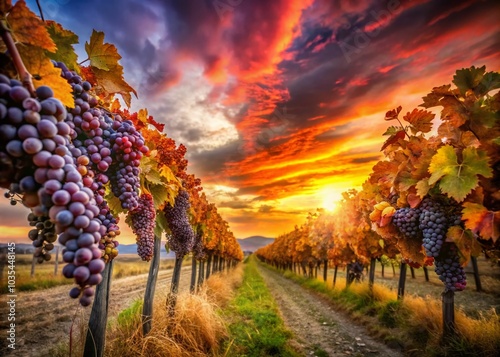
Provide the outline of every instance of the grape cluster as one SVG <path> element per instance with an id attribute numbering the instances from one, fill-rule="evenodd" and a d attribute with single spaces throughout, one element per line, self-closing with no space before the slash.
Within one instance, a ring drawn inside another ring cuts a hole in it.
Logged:
<path id="1" fill-rule="evenodd" d="M 466 275 L 464 270 L 460 263 L 456 245 L 453 243 L 445 243 L 445 245 L 437 258 L 435 258 L 435 271 L 438 275 L 440 280 L 445 284 L 445 291 L 461 291 L 465 289 L 466 285 Z"/>
<path id="2" fill-rule="evenodd" d="M 54 243 L 57 239 L 57 236 L 54 223 L 50 220 L 48 216 L 37 216 L 33 213 L 29 213 L 28 217 L 29 225 L 35 227 L 35 228 L 29 231 L 28 236 L 33 242 L 33 246 L 35 247 L 34 257 L 37 258 L 38 263 L 42 263 L 44 261 L 49 261 L 51 258 L 50 251 L 54 249 Z"/>
<path id="3" fill-rule="evenodd" d="M 167 235 L 167 243 L 170 249 L 175 252 L 177 256 L 183 256 L 192 250 L 194 242 L 194 233 L 189 221 L 188 214 L 188 210 L 190 207 L 188 191 L 183 190 L 175 197 L 175 202 L 173 207 L 169 204 L 166 205 L 164 211 L 171 233 L 170 235 Z"/>
<path id="4" fill-rule="evenodd" d="M 196 232 L 195 237 L 195 241 L 193 245 L 193 250 L 195 257 L 197 260 L 201 260 L 205 258 L 206 254 L 204 247 L 203 240 L 203 231 L 200 229 Z"/>
<path id="5" fill-rule="evenodd" d="M 138 197 L 138 190 L 140 186 L 139 171 L 140 160 L 143 155 L 149 152 L 148 147 L 144 145 L 144 140 L 141 134 L 135 128 L 132 122 L 128 120 L 121 121 L 121 117 L 117 116 L 111 127 L 116 131 L 110 135 L 110 143 L 113 151 L 116 156 L 116 163 L 111 171 L 110 177 L 112 190 L 115 196 L 119 198 L 122 204 L 122 208 L 130 210 L 134 210 L 139 206 Z"/>
<path id="6" fill-rule="evenodd" d="M 69 149 L 72 132 L 72 128 L 67 122 L 68 114 L 66 109 L 58 99 L 54 98 L 52 89 L 43 85 L 36 89 L 37 98 L 32 98 L 29 92 L 18 82 L 0 74 L 0 160 L 2 167 L 0 178 L 2 186 L 9 187 L 11 195 L 18 195 L 22 197 L 22 203 L 32 211 L 31 222 L 36 222 L 34 217 L 42 217 L 35 223 L 36 231 L 29 232 L 36 248 L 43 248 L 36 253 L 45 260 L 47 252 L 53 243 L 53 234 L 40 234 L 45 228 L 50 229 L 55 228 L 55 233 L 60 234 L 59 240 L 64 246 L 63 259 L 69 263 L 63 270 L 65 276 L 74 279 L 79 286 L 73 290 L 72 297 L 79 291 L 81 305 L 90 305 L 92 285 L 96 285 L 102 279 L 100 274 L 104 266 L 97 244 L 101 236 L 100 223 L 95 217 L 99 213 L 93 191 L 83 185 L 82 176 L 75 165 L 73 156 Z M 54 226 L 47 223 L 46 216 Z"/>
<path id="7" fill-rule="evenodd" d="M 405 237 L 410 238 L 415 238 L 418 236 L 419 228 L 419 218 L 421 211 L 418 207 L 417 209 L 411 208 L 401 208 L 396 211 L 393 217 L 393 221 L 396 226 Z"/>
<path id="8" fill-rule="evenodd" d="M 136 234 L 137 248 L 138 255 L 145 261 L 150 261 L 153 255 L 155 234 L 154 235 L 156 212 L 154 206 L 153 199 L 150 194 L 142 194 L 139 198 L 139 205 L 135 210 L 128 213 L 131 219 L 133 232 Z"/>
<path id="9" fill-rule="evenodd" d="M 433 257 L 437 257 L 446 238 L 446 234 L 449 226 L 445 207 L 443 205 L 429 197 L 425 197 L 420 206 L 421 212 L 419 218 L 419 228 L 421 229 L 423 236 L 423 245 L 427 256 Z"/>
<path id="10" fill-rule="evenodd" d="M 94 193 L 99 212 L 97 217 L 105 228 L 105 233 L 101 235 L 99 246 L 103 254 L 103 258 L 106 262 L 117 256 L 118 252 L 117 248 L 119 244 L 114 238 L 120 234 L 117 218 L 113 216 L 107 202 L 104 198 L 105 192 L 105 185 L 110 181 L 106 173 L 113 162 L 113 158 L 109 136 L 115 131 L 112 129 L 113 119 L 100 109 L 96 107 L 98 101 L 90 92 L 92 87 L 90 83 L 82 80 L 80 76 L 69 70 L 62 62 L 56 62 L 55 66 L 62 70 L 62 75 L 72 87 L 75 100 L 75 106 L 68 116 L 66 121 L 72 130 L 71 135 L 73 140 L 70 149 L 78 170 L 83 177 L 84 186 L 90 188 Z"/>

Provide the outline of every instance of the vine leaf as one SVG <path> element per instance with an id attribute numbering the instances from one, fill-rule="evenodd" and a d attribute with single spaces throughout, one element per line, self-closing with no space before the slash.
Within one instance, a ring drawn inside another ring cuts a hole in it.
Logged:
<path id="1" fill-rule="evenodd" d="M 92 68 L 93 73 L 98 87 L 95 91 L 99 91 L 105 96 L 110 96 L 116 94 L 120 94 L 123 98 L 128 108 L 131 104 L 131 96 L 130 92 L 133 92 L 137 98 L 137 92 L 124 80 L 123 75 L 123 69 L 121 65 L 117 65 L 116 67 L 108 71 L 96 68 Z"/>
<path id="2" fill-rule="evenodd" d="M 430 189 L 429 180 L 426 178 L 425 178 L 421 180 L 416 184 L 416 188 L 418 196 L 423 199 L 426 196 Z"/>
<path id="3" fill-rule="evenodd" d="M 85 43 L 85 49 L 89 58 L 91 66 L 102 70 L 109 71 L 114 68 L 118 65 L 118 61 L 122 58 L 118 53 L 116 47 L 112 44 L 104 43 L 104 32 L 98 31 L 94 29 L 91 36 L 90 41 Z"/>
<path id="4" fill-rule="evenodd" d="M 110 210 L 116 218 L 120 213 L 122 213 L 127 214 L 126 210 L 122 208 L 120 200 L 113 193 L 109 186 L 111 184 L 108 184 L 104 187 L 106 187 L 106 192 L 104 198 L 109 206 Z"/>
<path id="5" fill-rule="evenodd" d="M 500 234 L 500 211 L 495 211 L 497 212 L 487 210 L 483 205 L 475 203 L 466 202 L 462 211 L 462 218 L 465 222 L 465 227 L 469 229 L 473 232 L 480 235 L 484 239 L 492 239 L 495 244 Z"/>
<path id="6" fill-rule="evenodd" d="M 394 134 L 389 137 L 385 142 L 382 147 L 381 150 L 382 151 L 389 146 L 397 142 L 401 139 L 404 139 L 405 135 L 405 131 L 403 130 L 399 130 L 401 131 L 398 131 Z"/>
<path id="7" fill-rule="evenodd" d="M 27 6 L 25 0 L 18 0 L 7 16 L 7 20 L 10 30 L 15 41 L 24 44 L 28 44 L 42 48 L 51 52 L 55 52 L 57 48 L 55 43 L 51 38 L 42 20 L 37 17 Z"/>
<path id="8" fill-rule="evenodd" d="M 3 0 L 1 1 L 0 2 L 0 16 L 4 16 L 12 7 L 12 3 L 11 0 Z"/>
<path id="9" fill-rule="evenodd" d="M 414 135 L 418 132 L 427 133 L 431 131 L 432 127 L 432 121 L 436 115 L 426 110 L 420 110 L 415 108 L 412 112 L 409 112 L 402 118 L 411 124 L 410 129 Z"/>
<path id="10" fill-rule="evenodd" d="M 419 105 L 419 106 L 427 108 L 438 106 L 440 104 L 440 100 L 443 96 L 448 95 L 450 95 L 450 91 L 451 85 L 445 85 L 438 87 L 434 87 L 431 92 L 421 99 L 425 102 Z"/>
<path id="11" fill-rule="evenodd" d="M 58 23 L 54 21 L 47 21 L 47 29 L 50 36 L 54 42 L 57 46 L 57 51 L 54 53 L 48 53 L 48 57 L 55 61 L 63 62 L 70 70 L 79 71 L 79 67 L 77 63 L 77 56 L 74 49 L 73 45 L 80 43 L 77 35 L 71 31 L 65 29 Z"/>
<path id="12" fill-rule="evenodd" d="M 462 266 L 465 266 L 468 262 L 471 256 L 478 256 L 481 252 L 481 247 L 474 236 L 470 230 L 465 230 L 459 226 L 453 226 L 448 229 L 446 236 L 448 241 L 454 242 L 457 247 L 461 253 L 460 257 Z"/>
<path id="13" fill-rule="evenodd" d="M 163 212 L 164 211 L 157 211 L 156 216 L 156 218 L 155 222 L 156 222 L 154 233 L 155 231 L 155 236 L 160 238 L 161 240 L 162 235 L 168 228 L 168 222 Z"/>
<path id="14" fill-rule="evenodd" d="M 36 89 L 37 88 L 43 85 L 50 86 L 54 92 L 54 96 L 60 100 L 64 105 L 70 108 L 74 108 L 74 99 L 72 93 L 72 87 L 61 75 L 61 70 L 55 67 L 49 58 L 47 58 L 43 49 L 29 45 L 19 46 L 19 52 L 28 72 L 30 72 L 33 77 L 33 83 Z"/>
<path id="15" fill-rule="evenodd" d="M 492 171 L 488 164 L 488 158 L 486 152 L 477 149 L 473 147 L 469 147 L 463 150 L 463 161 L 459 164 L 457 156 L 453 147 L 449 145 L 445 145 L 439 149 L 433 157 L 429 166 L 429 171 L 432 175 L 429 179 L 430 186 L 440 180 L 439 185 L 442 191 L 459 202 L 463 201 L 466 196 L 478 185 L 478 174 L 487 177 L 491 177 Z"/>
<path id="16" fill-rule="evenodd" d="M 464 68 L 460 70 L 457 70 L 453 78 L 453 82 L 457 87 L 463 96 L 468 90 L 472 90 L 476 88 L 481 82 L 483 78 L 486 68 L 485 66 L 478 68 L 474 66 L 468 68 Z"/>
<path id="17" fill-rule="evenodd" d="M 402 109 L 402 108 L 403 107 L 399 106 L 395 109 L 391 110 L 386 113 L 385 118 L 386 121 L 394 120 L 398 119 L 398 116 Z"/>

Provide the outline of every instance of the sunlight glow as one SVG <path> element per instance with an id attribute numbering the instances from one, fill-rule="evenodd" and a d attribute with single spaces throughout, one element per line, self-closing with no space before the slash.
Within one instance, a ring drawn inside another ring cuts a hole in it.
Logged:
<path id="1" fill-rule="evenodd" d="M 322 189 L 319 193 L 322 199 L 322 207 L 326 210 L 330 212 L 332 212 L 339 208 L 338 204 L 342 197 L 340 192 L 333 188 L 329 187 Z"/>

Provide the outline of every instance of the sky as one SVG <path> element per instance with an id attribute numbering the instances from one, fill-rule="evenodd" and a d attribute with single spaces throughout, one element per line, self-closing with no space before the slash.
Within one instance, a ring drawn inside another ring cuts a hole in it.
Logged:
<path id="1" fill-rule="evenodd" d="M 455 71 L 465 67 L 486 65 L 487 70 L 500 70 L 500 1 L 445 1 L 409 0 L 403 1 L 341 0 L 151 0 L 40 0 L 45 17 L 59 22 L 79 36 L 80 43 L 76 48 L 81 60 L 85 59 L 84 46 L 93 29 L 106 32 L 105 41 L 115 44 L 122 57 L 126 80 L 138 91 L 139 98 L 133 100 L 132 109 L 147 108 L 157 121 L 165 123 L 165 133 L 188 148 L 189 171 L 200 177 L 208 199 L 216 204 L 237 238 L 259 235 L 274 237 L 303 222 L 307 213 L 318 208 L 333 209 L 345 190 L 360 187 L 381 155 L 380 150 L 388 123 L 383 120 L 385 112 L 402 104 L 404 114 L 422 103 L 421 98 L 434 87 L 450 83 Z M 26 208 L 10 206 L 6 199 L 0 202 L 0 241 L 19 239 L 27 234 Z M 132 233 L 124 228 L 123 242 L 133 242 Z M 33 11 L 39 13 L 34 0 L 27 3 Z"/>

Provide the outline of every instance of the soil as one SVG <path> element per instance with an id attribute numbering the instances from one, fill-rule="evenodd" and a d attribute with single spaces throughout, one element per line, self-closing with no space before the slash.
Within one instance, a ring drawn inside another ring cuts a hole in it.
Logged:
<path id="1" fill-rule="evenodd" d="M 0 324 L 1 337 L 0 356 L 39 356 L 46 355 L 46 351 L 62 341 L 69 341 L 70 331 L 73 326 L 81 325 L 80 321 L 87 321 L 92 307 L 81 308 L 76 300 L 71 299 L 68 295 L 71 285 L 64 285 L 48 289 L 18 293 L 16 299 L 15 316 L 16 350 L 7 348 L 7 337 L 8 321 L 5 317 L 8 313 L 6 301 L 8 296 L 2 296 L 1 301 L 0 314 L 2 318 Z M 110 319 L 117 316 L 119 312 L 131 305 L 133 301 L 139 298 L 143 298 L 148 274 L 134 275 L 113 280 L 111 284 L 111 292 L 109 316 Z M 157 291 L 169 289 L 172 275 L 172 269 L 160 270 L 157 283 Z M 185 267 L 181 272 L 179 292 L 187 291 L 189 287 L 191 268 Z"/>
<path id="2" fill-rule="evenodd" d="M 286 326 L 294 333 L 294 339 L 291 344 L 307 356 L 389 356 L 393 357 L 403 356 L 402 352 L 392 349 L 370 337 L 364 327 L 354 323 L 342 313 L 334 310 L 332 306 L 321 298 L 292 281 L 275 272 L 259 266 L 259 270 L 277 303 Z"/>

